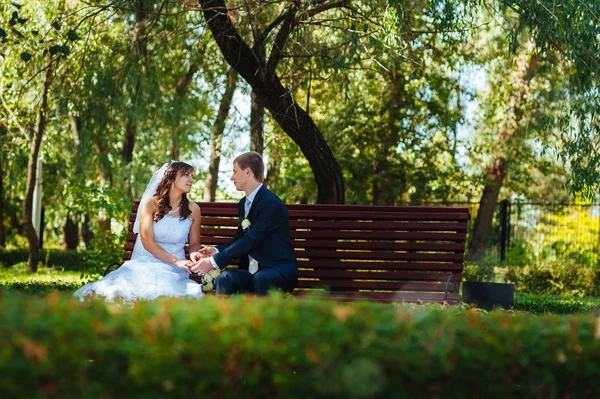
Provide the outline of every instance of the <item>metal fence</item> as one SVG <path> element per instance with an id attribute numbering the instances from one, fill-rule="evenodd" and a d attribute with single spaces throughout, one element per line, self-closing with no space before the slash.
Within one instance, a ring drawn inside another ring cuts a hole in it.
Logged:
<path id="1" fill-rule="evenodd" d="M 600 204 L 552 203 L 536 203 L 504 200 L 498 204 L 494 216 L 492 233 L 489 239 L 484 259 L 496 262 L 502 262 L 511 261 L 511 256 L 518 256 L 519 252 L 526 251 L 526 255 L 539 261 L 549 258 L 559 258 L 564 255 L 573 257 L 576 252 L 580 262 L 590 262 L 599 259 L 600 239 Z M 478 203 L 461 204 L 470 207 L 472 215 L 468 233 L 470 239 L 473 224 L 479 207 Z"/>

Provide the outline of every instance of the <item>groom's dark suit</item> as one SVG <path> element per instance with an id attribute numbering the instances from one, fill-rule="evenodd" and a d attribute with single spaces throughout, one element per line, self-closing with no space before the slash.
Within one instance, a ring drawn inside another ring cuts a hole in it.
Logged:
<path id="1" fill-rule="evenodd" d="M 259 263 L 259 270 L 254 276 L 255 284 L 258 277 L 270 275 L 276 286 L 286 292 L 292 292 L 297 282 L 298 269 L 296 256 L 291 244 L 288 212 L 284 203 L 274 194 L 263 186 L 256 193 L 247 217 L 251 225 L 245 232 L 239 224 L 236 236 L 231 242 L 216 247 L 219 252 L 212 257 L 219 267 L 223 268 L 236 259 L 240 260 L 238 270 L 247 271 L 249 266 L 248 254 Z M 244 220 L 246 196 L 238 202 L 238 213 L 240 220 Z M 248 273 L 230 273 L 228 278 L 248 278 Z M 219 286 L 225 277 L 222 273 L 217 279 L 217 293 L 219 293 Z M 220 293 L 230 294 L 228 291 Z"/>

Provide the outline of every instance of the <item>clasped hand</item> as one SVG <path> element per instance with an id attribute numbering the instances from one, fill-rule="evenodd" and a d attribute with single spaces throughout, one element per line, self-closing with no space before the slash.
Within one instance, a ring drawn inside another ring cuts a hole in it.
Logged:
<path id="1" fill-rule="evenodd" d="M 192 273 L 196 273 L 203 276 L 211 270 L 213 266 L 209 258 L 217 252 L 213 247 L 203 247 L 199 251 L 190 253 L 190 262 L 191 264 L 188 269 Z"/>

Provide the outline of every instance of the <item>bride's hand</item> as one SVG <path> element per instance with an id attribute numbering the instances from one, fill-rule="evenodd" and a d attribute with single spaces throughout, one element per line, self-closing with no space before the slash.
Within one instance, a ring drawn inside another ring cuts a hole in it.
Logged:
<path id="1" fill-rule="evenodd" d="M 194 264 L 192 261 L 186 260 L 179 260 L 175 262 L 175 266 L 184 269 L 189 273 L 191 274 L 191 272 L 190 267 Z"/>

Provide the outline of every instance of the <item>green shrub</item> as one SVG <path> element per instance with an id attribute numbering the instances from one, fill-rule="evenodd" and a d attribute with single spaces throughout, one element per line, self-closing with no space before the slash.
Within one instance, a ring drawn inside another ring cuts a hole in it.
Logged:
<path id="1" fill-rule="evenodd" d="M 50 249 L 42 249 L 40 252 L 39 266 L 61 268 L 67 270 L 80 270 L 89 268 L 89 264 L 84 259 L 84 253 L 70 250 Z M 0 265 L 3 267 L 10 267 L 18 263 L 27 262 L 29 251 L 28 249 L 14 249 L 8 250 L 4 249 L 0 249 Z"/>
<path id="2" fill-rule="evenodd" d="M 569 298 L 552 296 L 519 295 L 515 300 L 514 310 L 530 312 L 530 313 L 543 314 L 547 313 L 564 315 L 568 314 L 596 312 L 600 307 L 600 299 L 584 298 Z"/>
<path id="3" fill-rule="evenodd" d="M 10 290 L 17 291 L 28 294 L 40 295 L 58 291 L 65 292 L 71 292 L 81 287 L 84 283 L 71 281 L 64 281 L 59 279 L 54 281 L 0 281 L 0 289 L 6 291 Z"/>
<path id="4" fill-rule="evenodd" d="M 447 398 L 599 397 L 600 341 L 597 337 L 596 318 L 592 315 L 564 316 L 528 314 L 498 311 L 487 313 L 458 307 L 389 305 L 358 302 L 344 303 L 276 296 L 265 299 L 235 297 L 225 300 L 210 297 L 200 300 L 167 299 L 128 305 L 107 304 L 97 300 L 81 303 L 68 295 L 56 293 L 42 297 L 8 294 L 0 294 L 0 397 L 85 398 L 115 397 L 124 398 L 194 397 L 227 398 L 247 397 L 266 398 L 374 398 L 407 397 Z"/>
<path id="5" fill-rule="evenodd" d="M 465 262 L 463 273 L 463 279 L 466 281 L 470 281 L 493 282 L 495 279 L 494 266 L 494 262 L 485 261 L 476 263 L 472 262 Z"/>
<path id="6" fill-rule="evenodd" d="M 92 271 L 104 270 L 110 263 L 122 261 L 123 247 L 124 237 L 109 232 L 105 232 L 101 234 L 97 234 L 92 241 L 90 249 L 84 252 L 83 255 L 86 263 Z"/>
<path id="7" fill-rule="evenodd" d="M 515 266 L 509 268 L 505 278 L 510 282 L 514 283 L 516 291 L 522 293 L 542 295 L 556 295 L 584 297 L 593 294 L 596 288 L 595 281 L 597 272 L 595 267 L 587 267 L 576 264 L 557 262 L 546 262 L 539 265 L 520 267 Z"/>
<path id="8" fill-rule="evenodd" d="M 120 261 L 123 253 L 122 239 L 118 236 L 111 233 L 99 234 L 92 240 L 92 244 L 89 250 L 76 251 L 55 249 L 44 249 L 40 250 L 39 267 L 51 267 L 60 268 L 64 270 L 78 270 L 83 271 L 89 274 L 103 271 L 110 263 Z M 29 251 L 28 249 L 0 249 L 0 266 L 5 267 L 10 267 L 18 263 L 27 262 Z"/>
<path id="9" fill-rule="evenodd" d="M 10 249 L 0 248 L 0 267 L 9 267 L 21 262 L 26 262 L 28 258 L 28 253 L 29 253 L 28 249 L 21 248 L 19 249 Z"/>

